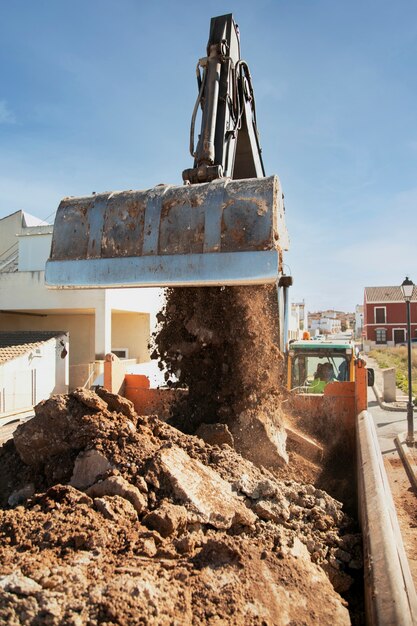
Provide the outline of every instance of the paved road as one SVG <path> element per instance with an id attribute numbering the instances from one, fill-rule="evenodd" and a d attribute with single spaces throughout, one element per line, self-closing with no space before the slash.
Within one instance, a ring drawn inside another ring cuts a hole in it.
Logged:
<path id="1" fill-rule="evenodd" d="M 2 424 L 0 419 L 0 447 L 7 441 L 12 438 L 14 430 L 18 427 L 18 425 L 32 418 L 35 414 L 29 414 L 31 415 L 26 415 L 22 418 L 16 418 L 16 420 L 8 422 Z"/>
<path id="2" fill-rule="evenodd" d="M 386 454 L 397 451 L 394 443 L 394 439 L 399 433 L 407 432 L 407 416 L 405 411 L 385 411 L 379 406 L 372 388 L 368 388 L 368 409 L 373 417 L 382 453 Z M 415 415 L 415 421 L 417 424 L 417 415 Z"/>

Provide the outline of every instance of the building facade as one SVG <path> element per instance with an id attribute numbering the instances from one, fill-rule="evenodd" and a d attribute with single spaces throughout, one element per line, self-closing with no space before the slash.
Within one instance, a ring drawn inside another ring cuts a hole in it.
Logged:
<path id="1" fill-rule="evenodd" d="M 364 338 L 368 345 L 384 345 L 393 346 L 407 342 L 407 328 L 406 305 L 401 290 L 400 286 L 384 286 L 382 287 L 365 287 L 364 294 Z M 417 338 L 417 287 L 414 287 L 413 295 L 410 303 L 411 331 L 411 339 Z"/>
<path id="2" fill-rule="evenodd" d="M 47 399 L 51 394 L 68 393 L 69 355 L 68 335 L 62 332 L 32 331 L 0 331 L 0 417 L 3 418 L 7 415 L 29 410 L 40 401 Z"/>
<path id="3" fill-rule="evenodd" d="M 122 358 L 138 363 L 149 362 L 149 340 L 156 323 L 156 315 L 162 304 L 160 289 L 50 289 L 45 285 L 44 270 L 51 246 L 53 227 L 19 210 L 0 221 L 0 331 L 46 331 L 63 330 L 69 334 L 69 388 L 91 385 L 103 366 L 105 355 L 113 351 Z"/>
<path id="4" fill-rule="evenodd" d="M 302 302 L 291 303 L 289 314 L 288 333 L 287 341 L 301 339 L 305 330 L 307 330 L 307 312 L 304 299 Z"/>
<path id="5" fill-rule="evenodd" d="M 362 305 L 356 305 L 355 312 L 355 338 L 360 340 L 363 336 L 364 330 L 364 306 Z"/>

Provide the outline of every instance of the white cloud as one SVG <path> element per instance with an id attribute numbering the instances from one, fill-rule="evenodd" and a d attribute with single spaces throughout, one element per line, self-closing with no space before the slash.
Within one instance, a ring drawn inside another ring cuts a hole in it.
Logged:
<path id="1" fill-rule="evenodd" d="M 9 108 L 7 104 L 6 100 L 0 100 L 0 124 L 12 124 L 16 123 L 16 119 L 15 115 Z"/>

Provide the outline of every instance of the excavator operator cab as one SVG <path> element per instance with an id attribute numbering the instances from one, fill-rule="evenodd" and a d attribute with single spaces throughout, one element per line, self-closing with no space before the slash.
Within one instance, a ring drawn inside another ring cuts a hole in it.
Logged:
<path id="1" fill-rule="evenodd" d="M 355 375 L 354 363 L 355 347 L 349 342 L 303 340 L 291 343 L 288 355 L 288 378 L 287 385 L 289 390 L 296 393 L 313 394 L 322 394 L 329 383 L 336 382 L 353 382 Z"/>

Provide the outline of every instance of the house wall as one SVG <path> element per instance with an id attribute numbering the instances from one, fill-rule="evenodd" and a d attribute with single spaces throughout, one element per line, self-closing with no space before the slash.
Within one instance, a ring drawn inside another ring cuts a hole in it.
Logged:
<path id="1" fill-rule="evenodd" d="M 376 342 L 376 329 L 382 328 L 386 330 L 387 343 L 392 344 L 394 339 L 393 334 L 393 329 L 404 329 L 407 337 L 406 308 L 406 302 L 384 302 L 380 303 L 365 303 L 364 310 L 364 325 L 367 341 Z M 411 333 L 411 338 L 417 338 L 417 302 L 410 302 Z M 386 307 L 386 315 L 384 323 L 375 323 L 375 308 L 381 308 Z"/>
<path id="2" fill-rule="evenodd" d="M 71 386 L 83 384 L 90 376 L 92 363 L 104 358 L 113 346 L 128 348 L 130 357 L 142 362 L 149 360 L 148 342 L 150 333 L 156 326 L 156 315 L 163 302 L 163 289 L 76 289 L 67 290 L 46 288 L 43 267 L 49 255 L 51 239 L 50 226 L 38 226 L 22 230 L 22 213 L 18 212 L 0 221 L 0 246 L 2 240 L 5 248 L 14 243 L 19 245 L 19 271 L 10 273 L 0 272 L 0 310 L 15 312 L 10 314 L 0 313 L 0 330 L 64 330 L 69 332 L 71 341 L 70 362 L 70 372 Z M 135 315 L 129 318 L 129 312 Z M 115 327 L 111 324 L 112 317 Z"/>
<path id="3" fill-rule="evenodd" d="M 335 333 L 340 332 L 341 328 L 341 321 L 334 318 L 321 317 L 320 319 L 312 319 L 311 331 L 320 330 L 331 333 Z"/>
<path id="4" fill-rule="evenodd" d="M 29 408 L 56 393 L 67 393 L 68 389 L 69 362 L 68 355 L 68 338 L 65 334 L 44 342 L 38 347 L 15 359 L 0 364 L 0 415 Z M 64 346 L 67 352 L 65 357 L 63 351 Z"/>
<path id="5" fill-rule="evenodd" d="M 128 359 L 135 359 L 139 362 L 146 362 L 150 360 L 148 345 L 150 340 L 150 315 L 143 313 L 118 313 L 112 313 L 112 338 L 111 340 L 112 348 L 128 348 Z"/>
<path id="6" fill-rule="evenodd" d="M 91 309 L 102 306 L 105 295 L 105 290 L 96 289 L 88 290 L 73 290 L 49 289 L 44 285 L 44 271 L 20 271 L 8 274 L 0 273 L 0 295 L 1 309 L 18 310 L 39 310 L 52 309 L 56 310 L 63 309 Z"/>
<path id="7" fill-rule="evenodd" d="M 19 271 L 43 271 L 50 252 L 52 239 L 52 234 L 44 232 L 44 233 L 25 235 L 20 236 L 18 241 L 19 245 L 19 258 L 18 267 Z"/>
<path id="8" fill-rule="evenodd" d="M 13 250 L 7 250 L 13 245 L 17 246 L 16 234 L 21 233 L 22 229 L 22 215 L 21 211 L 17 211 L 17 212 L 0 220 L 0 260 L 6 258 L 11 254 Z"/>
<path id="9" fill-rule="evenodd" d="M 0 313 L 0 330 L 46 330 L 50 331 L 61 330 L 68 333 L 71 345 L 70 366 L 80 363 L 86 363 L 94 361 L 94 314 L 46 314 L 42 316 Z"/>
<path id="10" fill-rule="evenodd" d="M 41 316 L 4 313 L 0 313 L 0 330 L 61 330 L 68 333 L 71 348 L 69 358 L 69 384 L 71 388 L 84 385 L 92 370 L 91 364 L 95 362 L 95 349 L 94 340 L 95 314 L 77 314 L 69 313 L 65 314 L 53 313 L 44 314 Z M 146 362 L 150 360 L 148 346 L 150 335 L 150 318 L 149 314 L 129 313 L 112 313 L 112 347 L 125 348 L 129 349 L 129 358 L 142 362 Z"/>

